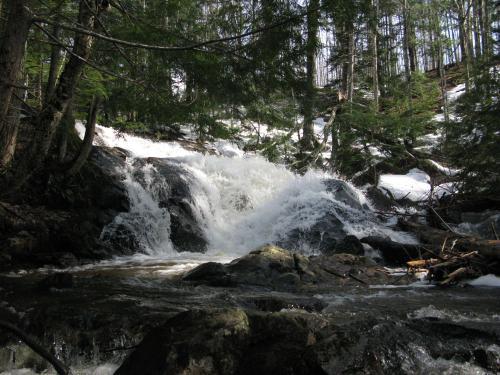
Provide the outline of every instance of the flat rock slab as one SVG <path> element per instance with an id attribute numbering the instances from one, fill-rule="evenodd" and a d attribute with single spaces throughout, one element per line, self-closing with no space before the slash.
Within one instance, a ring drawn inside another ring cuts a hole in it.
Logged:
<path id="1" fill-rule="evenodd" d="M 395 281 L 385 270 L 366 257 L 349 254 L 336 254 L 329 256 L 324 255 L 308 257 L 271 245 L 266 245 L 226 265 L 212 262 L 201 265 L 185 274 L 181 280 L 213 286 L 259 286 L 279 290 L 292 291 L 315 288 L 325 287 L 329 285 L 355 285 L 386 284 Z"/>

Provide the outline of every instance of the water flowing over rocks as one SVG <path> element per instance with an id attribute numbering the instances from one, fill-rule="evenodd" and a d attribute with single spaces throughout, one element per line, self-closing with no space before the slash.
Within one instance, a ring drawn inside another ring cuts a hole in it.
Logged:
<path id="1" fill-rule="evenodd" d="M 470 286 L 449 292 L 421 281 L 413 274 L 383 267 L 367 257 L 377 246 L 373 239 L 384 242 L 379 248 L 387 263 L 399 264 L 420 251 L 414 236 L 397 230 L 378 216 L 359 189 L 333 176 L 314 171 L 299 175 L 254 155 L 244 156 L 225 144 L 223 156 L 180 147 L 178 143 L 152 142 L 98 127 L 101 143 L 118 148 L 94 147 L 91 163 L 82 172 L 81 184 L 47 192 L 45 200 L 0 204 L 0 210 L 1 244 L 9 247 L 0 254 L 10 264 L 9 272 L 0 273 L 0 320 L 10 321 L 37 338 L 55 355 L 74 369 L 88 364 L 121 374 L 388 374 L 440 374 L 444 372 L 489 375 L 499 371 L 500 301 L 486 288 Z M 43 372 L 48 367 L 12 334 L 0 335 L 0 372 L 27 367 Z M 37 267 L 50 263 L 60 267 L 10 271 L 15 266 Z M 108 259 L 96 264 L 83 264 L 98 259 Z"/>
<path id="2" fill-rule="evenodd" d="M 460 325 L 423 319 L 404 319 L 397 321 L 374 319 L 354 323 L 340 324 L 330 317 L 299 312 L 262 313 L 237 309 L 206 309 L 185 312 L 174 317 L 147 335 L 136 350 L 129 356 L 117 371 L 115 375 L 131 375 L 140 373 L 145 375 L 188 374 L 339 374 L 362 373 L 377 374 L 398 373 L 405 374 L 426 373 L 437 374 L 441 369 L 432 367 L 433 358 L 454 359 L 460 362 L 472 362 L 492 372 L 499 370 L 500 353 L 495 345 L 500 336 L 500 331 L 488 331 L 484 325 Z"/>
<path id="3" fill-rule="evenodd" d="M 181 275 L 162 276 L 161 269 L 173 266 L 171 261 L 145 266 L 117 266 L 75 269 L 69 273 L 0 275 L 0 318 L 19 323 L 23 329 L 37 337 L 66 363 L 73 367 L 81 363 L 121 363 L 126 355 L 132 352 L 117 374 L 180 374 L 185 373 L 216 374 L 265 373 L 288 374 L 396 373 L 408 374 L 421 373 L 440 374 L 442 369 L 471 367 L 480 374 L 498 371 L 498 351 L 495 346 L 500 336 L 500 321 L 491 313 L 500 309 L 499 301 L 492 298 L 490 292 L 479 289 L 458 291 L 460 298 L 440 290 L 412 289 L 413 279 L 392 275 L 369 259 L 349 254 L 305 256 L 272 246 L 265 246 L 229 263 L 205 263 Z M 6 334 L 0 338 L 0 372 L 13 367 L 32 367 L 34 356 L 12 336 Z M 399 293 L 387 294 L 384 288 L 398 288 Z M 13 350 L 17 359 L 14 365 L 11 360 Z M 39 360 L 37 369 L 47 368 Z M 432 303 L 439 307 L 421 308 Z"/>

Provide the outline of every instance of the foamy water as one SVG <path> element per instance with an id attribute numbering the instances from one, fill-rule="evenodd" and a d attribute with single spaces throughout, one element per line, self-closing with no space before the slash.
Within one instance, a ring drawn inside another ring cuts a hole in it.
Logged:
<path id="1" fill-rule="evenodd" d="M 178 142 L 156 142 L 131 135 L 118 133 L 110 128 L 97 126 L 97 143 L 111 147 L 121 147 L 133 153 L 124 172 L 131 203 L 130 212 L 119 215 L 114 224 L 124 225 L 133 231 L 145 253 L 156 256 L 177 255 L 170 240 L 170 217 L 167 209 L 159 207 L 158 196 L 161 185 L 170 183 L 167 179 L 158 179 L 158 172 L 152 164 L 133 164 L 136 158 L 154 157 L 174 160 L 186 171 L 192 198 L 191 207 L 207 239 L 209 254 L 221 254 L 227 256 L 239 256 L 261 245 L 281 241 L 293 230 L 306 231 L 328 214 L 339 219 L 345 232 L 358 236 L 375 235 L 388 236 L 399 242 L 414 243 L 415 239 L 408 234 L 394 231 L 378 221 L 369 208 L 370 204 L 361 191 L 349 184 L 349 189 L 359 204 L 366 208 L 360 210 L 337 201 L 333 193 L 327 190 L 324 182 L 339 177 L 322 172 L 311 171 L 302 176 L 289 171 L 285 166 L 271 163 L 257 155 L 246 155 L 233 144 L 226 142 L 217 142 L 212 146 L 219 149 L 222 155 L 206 155 L 184 149 Z M 133 176 L 138 167 L 144 178 L 140 183 Z M 82 136 L 85 128 L 79 123 L 76 128 Z M 316 250 L 305 246 L 297 250 L 312 252 Z"/>

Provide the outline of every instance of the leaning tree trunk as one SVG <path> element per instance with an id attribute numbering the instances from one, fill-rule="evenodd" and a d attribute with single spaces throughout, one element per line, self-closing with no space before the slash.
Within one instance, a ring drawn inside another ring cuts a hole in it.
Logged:
<path id="1" fill-rule="evenodd" d="M 302 145 L 303 150 L 312 150 L 314 146 L 313 111 L 315 92 L 315 81 L 316 71 L 315 67 L 316 61 L 316 53 L 318 41 L 318 36 L 317 36 L 319 24 L 318 20 L 319 16 L 318 12 L 319 0 L 311 0 L 308 7 L 307 24 L 306 64 L 306 90 L 304 100 L 304 119 Z"/>
<path id="2" fill-rule="evenodd" d="M 33 139 L 29 146 L 26 154 L 20 162 L 16 169 L 13 184 L 13 189 L 18 188 L 25 183 L 28 178 L 41 167 L 47 156 L 51 145 L 54 133 L 61 120 L 62 116 L 74 94 L 75 89 L 83 70 L 86 61 L 90 55 L 93 38 L 85 34 L 77 34 L 75 37 L 74 46 L 70 57 L 60 77 L 58 84 L 54 93 L 49 99 L 37 117 L 33 120 Z M 95 26 L 96 16 L 99 10 L 99 6 L 96 1 L 90 1 L 80 0 L 78 23 L 82 28 L 89 30 L 94 30 Z"/>
<path id="3" fill-rule="evenodd" d="M 20 0 L 7 0 L 4 5 L 9 13 L 2 42 L 0 46 L 0 169 L 4 169 L 10 162 L 13 156 L 15 147 L 18 123 L 12 115 L 11 102 L 15 87 L 20 74 L 21 66 L 25 51 L 25 45 L 28 35 L 30 24 L 30 18 L 26 8 L 26 1 Z"/>
<path id="4" fill-rule="evenodd" d="M 78 154 L 75 158 L 72 164 L 68 169 L 66 173 L 70 176 L 77 174 L 87 159 L 91 151 L 95 132 L 98 109 L 99 103 L 99 99 L 95 96 L 94 96 L 90 105 L 87 120 L 85 134 L 82 145 Z"/>

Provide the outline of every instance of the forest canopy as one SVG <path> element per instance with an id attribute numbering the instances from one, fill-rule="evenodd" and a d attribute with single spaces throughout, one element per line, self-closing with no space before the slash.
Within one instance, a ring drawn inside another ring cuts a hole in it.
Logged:
<path id="1" fill-rule="evenodd" d="M 494 120 L 498 113 L 498 3 L 491 0 L 262 0 L 258 1 L 168 0 L 80 0 L 1 0 L 0 87 L 0 167 L 3 177 L 14 190 L 25 184 L 34 173 L 47 166 L 65 176 L 76 175 L 89 154 L 96 122 L 123 131 L 139 133 L 159 139 L 170 139 L 179 135 L 181 126 L 189 125 L 201 141 L 212 138 L 236 138 L 245 127 L 264 124 L 270 128 L 284 131 L 280 139 L 260 139 L 259 135 L 246 149 L 259 150 L 272 160 L 284 159 L 301 172 L 312 166 L 331 169 L 350 177 L 361 170 L 373 168 L 376 176 L 374 156 L 365 150 L 376 146 L 391 155 L 390 162 L 398 166 L 404 161 L 418 137 L 431 131 L 445 133 L 443 151 L 452 163 L 462 168 L 464 183 L 481 174 L 489 195 L 498 191 L 498 122 Z M 457 107 L 451 104 L 446 91 L 463 82 L 467 92 Z M 88 134 L 81 145 L 73 131 L 75 118 L 86 121 Z M 325 140 L 314 132 L 314 120 L 325 118 Z M 461 157 L 462 147 L 470 148 L 476 156 L 466 160 Z M 323 161 L 327 136 L 332 142 L 330 157 Z M 435 113 L 442 113 L 444 121 L 434 122 Z M 290 142 L 290 135 L 297 133 L 299 142 Z M 463 191 L 478 191 L 470 184 Z M 493 155 L 493 161 L 480 155 Z"/>

